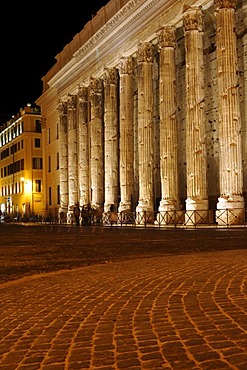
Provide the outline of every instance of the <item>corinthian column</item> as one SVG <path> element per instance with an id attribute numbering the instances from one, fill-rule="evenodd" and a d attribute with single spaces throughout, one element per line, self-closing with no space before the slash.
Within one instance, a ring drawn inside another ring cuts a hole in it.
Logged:
<path id="1" fill-rule="evenodd" d="M 117 85 L 118 81 L 118 74 L 116 68 L 106 69 L 103 76 L 104 90 L 104 123 L 105 127 L 104 132 L 105 156 L 104 154 L 105 166 L 105 196 L 104 211 L 109 213 L 111 204 L 114 204 L 116 210 L 118 203 L 118 138 L 119 134 L 118 129 L 118 89 Z"/>
<path id="2" fill-rule="evenodd" d="M 120 86 L 120 162 L 120 187 L 121 201 L 119 207 L 119 212 L 130 211 L 132 210 L 132 199 L 134 192 L 134 143 L 133 120 L 133 60 L 131 56 L 126 58 L 121 58 L 119 62 Z"/>
<path id="3" fill-rule="evenodd" d="M 176 77 L 175 64 L 176 28 L 174 26 L 165 26 L 158 34 L 160 69 L 159 89 L 160 105 L 160 165 L 161 187 L 161 199 L 159 209 L 160 212 L 174 211 L 180 209 L 178 191 L 178 157 L 177 152 L 178 148 L 177 127 L 177 123 L 176 112 L 177 110 L 175 86 Z M 167 214 L 167 222 L 169 222 L 169 215 Z M 163 217 L 159 217 L 161 221 Z"/>
<path id="4" fill-rule="evenodd" d="M 78 174 L 79 196 L 79 202 L 81 206 L 88 205 L 90 202 L 89 179 L 90 179 L 89 168 L 89 155 L 88 132 L 88 113 L 87 88 L 84 86 L 79 86 L 78 91 L 78 97 L 77 95 L 78 101 Z"/>
<path id="5" fill-rule="evenodd" d="M 103 136 L 103 104 L 102 79 L 92 79 L 90 82 L 91 110 L 91 153 L 90 157 L 91 177 L 91 199 L 92 207 L 99 208 L 103 206 L 104 196 L 104 159 Z"/>
<path id="6" fill-rule="evenodd" d="M 186 211 L 186 216 L 185 223 L 191 224 L 208 222 L 208 207 L 207 184 L 207 178 L 206 173 L 207 169 L 205 139 L 205 125 L 204 102 L 204 72 L 203 49 L 202 13 L 200 7 L 190 8 L 184 12 L 183 19 L 185 36 L 186 58 L 186 150 L 187 174 L 187 188 Z"/>
<path id="7" fill-rule="evenodd" d="M 220 190 L 220 195 L 217 206 L 217 220 L 219 224 L 232 223 L 238 223 L 243 221 L 244 200 L 242 195 L 243 189 L 243 181 L 241 133 L 241 124 L 240 107 L 238 85 L 238 71 L 236 42 L 235 25 L 235 9 L 237 0 L 215 0 L 216 10 L 217 38 L 216 37 L 217 47 L 218 76 L 219 116 L 219 135 L 220 151 L 219 168 Z M 229 213 L 224 210 L 230 209 Z"/>
<path id="8" fill-rule="evenodd" d="M 68 94 L 67 106 L 68 128 L 68 180 L 69 192 L 68 196 L 69 204 L 69 215 L 72 216 L 74 207 L 78 202 L 78 172 L 77 149 L 77 129 L 76 100 L 76 96 Z"/>
<path id="9" fill-rule="evenodd" d="M 60 199 L 59 218 L 61 221 L 67 219 L 68 205 L 68 148 L 67 125 L 67 102 L 60 101 L 57 108 L 59 113 L 59 157 L 60 165 L 59 163 L 60 171 L 59 169 L 60 177 Z"/>
<path id="10" fill-rule="evenodd" d="M 139 45 L 138 52 L 138 129 L 138 146 L 139 168 L 139 199 L 136 211 L 142 219 L 143 215 L 143 212 L 153 212 L 154 208 L 153 181 L 154 178 L 153 173 L 154 159 L 153 136 L 153 82 L 152 78 L 153 56 L 153 48 L 151 43 L 143 43 Z"/>

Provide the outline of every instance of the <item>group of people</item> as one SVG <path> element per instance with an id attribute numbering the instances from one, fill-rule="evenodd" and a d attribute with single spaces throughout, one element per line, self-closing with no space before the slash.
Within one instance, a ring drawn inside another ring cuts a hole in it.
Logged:
<path id="1" fill-rule="evenodd" d="M 90 205 L 84 206 L 83 205 L 81 209 L 78 202 L 74 207 L 74 211 L 73 212 L 74 216 L 74 220 L 77 226 L 82 225 L 87 225 L 85 226 L 91 225 L 96 223 L 97 224 L 101 223 L 102 221 L 103 210 L 101 208 L 93 209 Z M 114 205 L 112 204 L 110 208 L 109 216 L 109 220 L 111 224 L 117 222 L 117 212 Z"/>
<path id="2" fill-rule="evenodd" d="M 86 225 L 84 226 L 92 225 L 92 224 L 100 222 L 100 220 L 102 216 L 102 212 L 99 212 L 101 211 L 97 209 L 93 209 L 90 205 L 80 207 L 78 203 L 77 203 L 74 208 L 74 218 L 76 225 Z"/>

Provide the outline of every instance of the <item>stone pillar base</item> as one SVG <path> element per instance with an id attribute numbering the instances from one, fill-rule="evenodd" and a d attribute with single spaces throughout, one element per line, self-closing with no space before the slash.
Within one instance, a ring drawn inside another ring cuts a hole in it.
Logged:
<path id="1" fill-rule="evenodd" d="M 217 208 L 216 213 L 216 222 L 217 222 L 219 226 L 234 225 L 244 224 L 245 220 L 245 207 L 244 198 L 240 195 L 234 195 L 224 198 L 222 197 L 218 198 Z"/>
<path id="2" fill-rule="evenodd" d="M 126 203 L 120 202 L 118 210 L 119 213 L 124 212 L 131 212 L 131 203 Z"/>
<path id="3" fill-rule="evenodd" d="M 157 224 L 162 225 L 180 223 L 181 219 L 181 214 L 178 210 L 177 203 L 175 200 L 161 200 L 160 203 L 158 211 L 159 211 L 156 218 L 156 222 Z"/>
<path id="4" fill-rule="evenodd" d="M 185 224 L 186 225 L 207 224 L 212 222 L 209 217 L 208 203 L 208 199 L 194 200 L 190 198 L 187 198 L 185 202 L 186 202 Z"/>
<path id="5" fill-rule="evenodd" d="M 176 224 L 184 224 L 185 219 L 184 216 L 185 212 L 181 210 L 180 211 L 174 210 L 172 211 L 166 211 L 158 212 L 157 215 L 156 219 L 155 224 L 161 225 Z"/>
<path id="6" fill-rule="evenodd" d="M 154 215 L 153 206 L 145 202 L 139 202 L 138 206 L 136 208 L 136 224 L 143 225 L 149 223 L 149 224 L 154 222 Z"/>

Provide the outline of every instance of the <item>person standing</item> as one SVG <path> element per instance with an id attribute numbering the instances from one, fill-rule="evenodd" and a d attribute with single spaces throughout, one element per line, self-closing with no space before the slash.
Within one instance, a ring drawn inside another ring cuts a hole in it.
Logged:
<path id="1" fill-rule="evenodd" d="M 80 208 L 78 203 L 77 203 L 74 208 L 74 216 L 77 227 L 78 226 L 80 225 Z"/>

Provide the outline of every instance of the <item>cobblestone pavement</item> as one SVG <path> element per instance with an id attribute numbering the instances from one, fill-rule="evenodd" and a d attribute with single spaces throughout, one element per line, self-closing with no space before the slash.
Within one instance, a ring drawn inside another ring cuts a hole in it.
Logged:
<path id="1" fill-rule="evenodd" d="M 90 369 L 94 370 L 141 369 L 218 369 L 247 369 L 247 245 L 246 230 L 176 230 L 172 231 L 97 229 L 63 229 L 47 227 L 1 227 L 1 254 L 0 265 L 2 278 L 0 288 L 0 370 L 35 370 Z M 54 261 L 54 269 L 47 263 L 50 258 Z M 52 249 L 56 249 L 56 258 L 51 253 Z M 18 269 L 23 264 L 27 268 Z M 78 260 L 81 255 L 81 266 Z M 8 271 L 6 265 L 11 267 Z"/>

